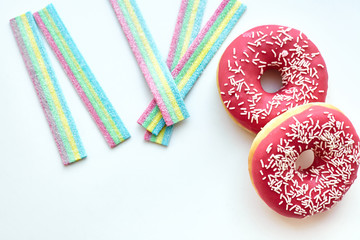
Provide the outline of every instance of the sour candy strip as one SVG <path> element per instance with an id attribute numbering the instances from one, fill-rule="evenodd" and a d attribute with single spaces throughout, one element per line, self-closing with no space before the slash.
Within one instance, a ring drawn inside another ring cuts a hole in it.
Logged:
<path id="1" fill-rule="evenodd" d="M 22 56 L 31 79 L 44 112 L 61 157 L 63 164 L 66 165 L 85 158 L 86 154 L 73 119 L 56 78 L 50 63 L 46 52 L 38 29 L 31 13 L 27 13 L 10 20 L 10 24 Z"/>

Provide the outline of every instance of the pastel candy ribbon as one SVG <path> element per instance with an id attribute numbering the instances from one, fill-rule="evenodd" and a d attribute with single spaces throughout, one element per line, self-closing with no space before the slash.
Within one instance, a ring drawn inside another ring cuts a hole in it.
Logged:
<path id="1" fill-rule="evenodd" d="M 33 84 L 49 125 L 59 151 L 61 159 L 64 165 L 66 165 L 87 157 L 73 119 L 56 78 L 50 63 L 37 27 L 32 15 L 29 11 L 28 13 L 21 15 L 10 20 L 10 24 L 27 69 Z"/>
<path id="2" fill-rule="evenodd" d="M 179 63 L 171 73 L 174 78 L 181 95 L 184 99 L 188 93 L 212 58 L 226 38 L 231 30 L 235 25 L 247 7 L 237 0 L 223 0 L 220 5 L 205 26 L 198 35 L 189 48 Z M 153 134 L 158 135 L 161 130 L 165 125 L 164 120 L 158 107 L 155 100 L 152 100 L 148 107 L 137 122 Z"/>
<path id="3" fill-rule="evenodd" d="M 45 8 L 33 14 L 36 21 L 48 42 L 71 81 L 77 92 L 87 108 L 110 147 L 114 147 L 130 137 L 129 133 L 107 97 L 81 54 L 52 4 L 50 4 Z"/>
<path id="4" fill-rule="evenodd" d="M 110 0 L 113 8 L 123 30 L 127 38 L 131 48 L 147 82 L 158 106 L 164 118 L 165 123 L 169 126 L 185 119 L 189 116 L 182 97 L 179 92 L 168 68 L 162 59 L 150 33 L 135 1 L 136 0 Z"/>
<path id="5" fill-rule="evenodd" d="M 170 71 L 174 70 L 174 69 L 181 59 L 186 52 L 192 42 L 195 38 L 199 32 L 207 0 L 182 0 L 176 24 L 169 51 L 167 59 L 167 64 Z M 157 136 L 152 134 L 147 131 L 145 135 L 145 140 L 156 143 L 161 145 L 168 146 L 173 128 L 173 126 L 168 126 L 163 128 Z"/>

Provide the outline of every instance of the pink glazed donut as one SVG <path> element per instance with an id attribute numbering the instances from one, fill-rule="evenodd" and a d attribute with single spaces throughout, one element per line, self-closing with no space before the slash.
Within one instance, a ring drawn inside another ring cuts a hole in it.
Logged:
<path id="1" fill-rule="evenodd" d="M 252 29 L 244 33 L 234 40 L 227 48 L 220 59 L 217 76 L 218 80 L 218 89 L 224 105 L 231 117 L 244 128 L 252 132 L 257 133 L 272 119 L 293 107 L 312 102 L 324 102 L 326 98 L 328 83 L 328 76 L 325 63 L 317 47 L 300 31 L 292 28 L 276 25 L 264 25 Z M 275 93 L 269 93 L 263 90 L 260 80 L 264 72 L 269 69 L 276 69 L 281 73 L 283 87 Z"/>
<path id="2" fill-rule="evenodd" d="M 292 109 L 270 121 L 257 135 L 252 145 L 249 155 L 249 171 L 252 182 L 258 194 L 266 203 L 271 208 L 280 214 L 288 217 L 301 218 L 313 215 L 331 208 L 335 203 L 339 202 L 351 186 L 356 178 L 360 160 L 360 141 L 354 127 L 348 118 L 339 110 L 331 105 L 323 103 L 309 103 Z M 314 159 L 310 167 L 303 169 L 296 168 L 296 162 L 304 151 L 313 151 Z"/>

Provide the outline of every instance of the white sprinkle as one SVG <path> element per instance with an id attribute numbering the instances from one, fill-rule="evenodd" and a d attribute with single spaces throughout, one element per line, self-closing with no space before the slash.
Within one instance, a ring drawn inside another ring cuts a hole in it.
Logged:
<path id="1" fill-rule="evenodd" d="M 245 74 L 241 68 L 240 70 L 241 73 L 244 77 L 245 75 Z"/>
<path id="2" fill-rule="evenodd" d="M 275 59 L 276 57 L 276 53 L 273 49 L 271 51 L 273 52 Z"/>
<path id="3" fill-rule="evenodd" d="M 246 46 L 253 52 L 255 52 L 255 50 L 249 46 Z"/>
<path id="4" fill-rule="evenodd" d="M 227 102 L 226 108 L 228 109 L 231 102 L 232 101 L 225 101 L 224 104 L 226 104 Z"/>
<path id="5" fill-rule="evenodd" d="M 269 154 L 272 148 L 273 143 L 270 143 L 267 148 L 266 151 L 268 154 Z"/>

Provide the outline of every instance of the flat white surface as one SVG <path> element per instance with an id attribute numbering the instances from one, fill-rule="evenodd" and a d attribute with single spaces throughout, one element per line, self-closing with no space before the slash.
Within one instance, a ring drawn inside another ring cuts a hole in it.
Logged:
<path id="1" fill-rule="evenodd" d="M 254 137 L 238 127 L 225 112 L 217 92 L 216 81 L 216 68 L 221 54 L 232 40 L 241 33 L 255 26 L 265 24 L 278 24 L 290 26 L 302 30 L 318 46 L 327 64 L 329 75 L 328 102 L 338 107 L 349 117 L 360 133 L 359 91 L 360 21 L 360 2 L 356 0 L 333 1 L 246 0 L 248 9 L 214 58 L 210 63 L 186 100 L 191 117 L 176 127 L 169 148 L 145 142 L 143 138 L 144 129 L 135 122 L 151 99 L 150 93 L 108 1 L 64 0 L 53 0 L 54 5 L 98 80 L 133 137 L 111 151 L 51 51 L 48 53 L 77 125 L 88 155 L 87 159 L 67 167 L 63 167 L 41 108 L 10 29 L 9 19 L 25 12 L 38 10 L 49 4 L 48 0 L 0 0 L 0 110 L 0 240 L 37 239 L 67 240 L 76 239 L 172 240 L 197 239 L 215 240 L 224 239 L 360 239 L 360 180 L 356 181 L 343 200 L 330 211 L 302 220 L 288 219 L 277 214 L 267 207 L 256 194 L 250 182 L 247 170 L 248 152 Z M 174 27 L 180 0 L 137 0 L 162 55 L 166 57 Z M 221 0 L 208 0 L 204 20 L 208 19 Z"/>

